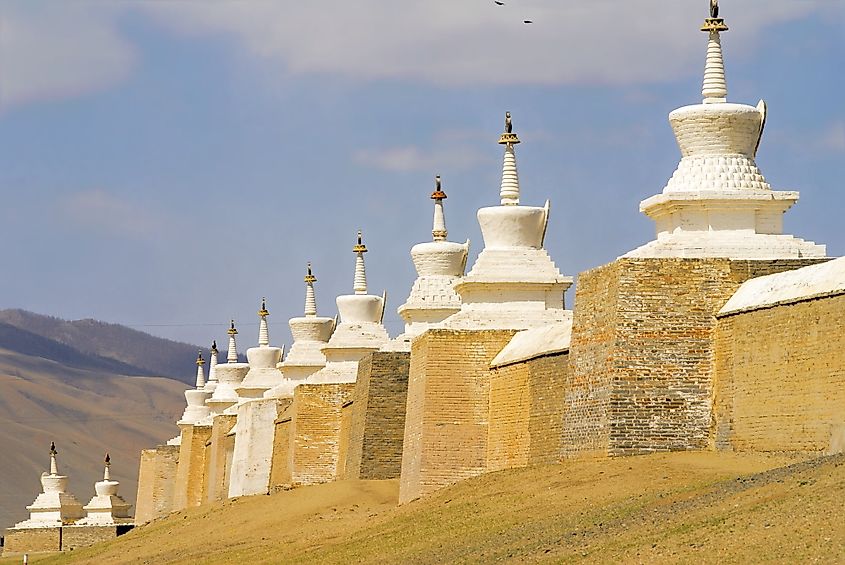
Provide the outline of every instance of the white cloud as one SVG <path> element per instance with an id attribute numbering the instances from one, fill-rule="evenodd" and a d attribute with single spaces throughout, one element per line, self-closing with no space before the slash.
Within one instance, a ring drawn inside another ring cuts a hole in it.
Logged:
<path id="1" fill-rule="evenodd" d="M 424 150 L 414 145 L 378 149 L 372 148 L 360 150 L 353 155 L 354 162 L 367 167 L 392 172 L 400 172 L 450 170 L 465 170 L 490 161 L 489 156 L 469 147 L 460 146 L 442 147 L 432 150 Z"/>
<path id="2" fill-rule="evenodd" d="M 56 99 L 81 95 L 108 87 L 122 80 L 130 73 L 135 57 L 133 47 L 118 33 L 115 6 L 101 3 L 65 2 L 44 3 L 38 2 L 3 2 L 0 6 L 0 110 L 34 101 Z"/>
<path id="3" fill-rule="evenodd" d="M 122 199 L 115 195 L 100 189 L 95 189 L 75 193 L 61 200 L 57 208 L 58 215 L 75 228 L 79 228 L 93 233 L 137 239 L 144 239 L 157 236 L 157 232 L 162 226 L 162 222 L 147 210 L 128 200 Z"/>
<path id="4" fill-rule="evenodd" d="M 828 128 L 822 132 L 818 139 L 818 147 L 822 150 L 837 153 L 845 153 L 845 122 L 839 121 L 830 124 Z"/>
<path id="5" fill-rule="evenodd" d="M 427 0 L 423 2 L 385 2 L 381 0 L 325 0 L 318 2 L 279 2 L 275 0 L 254 0 L 247 2 L 211 2 L 186 0 L 179 2 L 151 2 L 142 6 L 158 20 L 180 32 L 191 34 L 227 34 L 236 38 L 250 54 L 282 62 L 281 70 L 291 73 L 326 73 L 364 79 L 399 78 L 444 85 L 485 84 L 582 84 L 586 83 L 631 84 L 670 80 L 703 66 L 705 38 L 697 30 L 707 13 L 707 4 L 701 0 L 624 2 L 607 0 L 572 2 L 545 0 L 513 0 L 500 7 L 487 0 Z M 767 26 L 803 16 L 825 5 L 824 0 L 747 0 L 721 10 L 733 30 L 724 42 L 728 57 L 748 50 Z M 531 25 L 522 24 L 524 17 L 535 21 Z"/>

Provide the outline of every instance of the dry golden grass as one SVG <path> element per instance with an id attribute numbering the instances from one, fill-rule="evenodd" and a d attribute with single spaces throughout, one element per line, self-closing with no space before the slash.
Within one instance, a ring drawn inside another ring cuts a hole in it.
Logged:
<path id="1" fill-rule="evenodd" d="M 425 498 L 397 508 L 397 481 L 348 481 L 297 489 L 268 496 L 247 497 L 181 512 L 144 526 L 116 540 L 60 556 L 42 557 L 29 561 L 43 565 L 65 563 L 367 563 L 612 562 L 671 563 L 845 562 L 845 456 L 795 462 L 784 457 L 711 453 L 678 453 L 593 461 L 583 461 L 493 473 L 452 486 Z"/>

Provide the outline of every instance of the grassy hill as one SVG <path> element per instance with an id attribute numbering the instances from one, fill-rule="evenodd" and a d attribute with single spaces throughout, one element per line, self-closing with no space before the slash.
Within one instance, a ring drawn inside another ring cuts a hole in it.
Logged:
<path id="1" fill-rule="evenodd" d="M 267 496 L 246 497 L 180 512 L 138 528 L 114 541 L 66 554 L 30 560 L 40 564 L 89 563 L 358 563 L 522 563 L 526 562 L 655 563 L 842 563 L 845 559 L 845 455 L 800 462 L 776 456 L 705 453 L 679 453 L 579 462 L 492 473 L 453 486 L 421 500 L 397 508 L 398 481 L 346 481 L 296 489 Z"/>

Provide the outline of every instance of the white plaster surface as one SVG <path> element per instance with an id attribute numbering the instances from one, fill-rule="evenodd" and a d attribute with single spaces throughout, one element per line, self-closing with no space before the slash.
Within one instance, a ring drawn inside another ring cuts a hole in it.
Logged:
<path id="1" fill-rule="evenodd" d="M 268 492 L 273 450 L 273 441 L 275 429 L 274 423 L 278 413 L 278 401 L 274 399 L 258 399 L 245 402 L 237 407 L 237 427 L 232 461 L 231 474 L 228 497 L 257 494 L 264 494 Z"/>
<path id="2" fill-rule="evenodd" d="M 216 369 L 216 373 L 218 380 L 218 384 L 213 394 L 205 403 L 210 409 L 211 415 L 202 422 L 210 421 L 213 416 L 223 413 L 227 409 L 237 403 L 239 399 L 236 389 L 244 379 L 249 369 L 249 365 L 245 363 L 227 363 L 217 365 Z"/>
<path id="3" fill-rule="evenodd" d="M 572 323 L 571 318 L 563 323 L 553 324 L 521 331 L 515 334 L 511 340 L 497 355 L 491 362 L 490 367 L 498 367 L 528 360 L 544 355 L 568 351 L 570 346 Z"/>
<path id="4" fill-rule="evenodd" d="M 751 279 L 742 284 L 736 292 L 719 312 L 720 315 L 752 310 L 819 297 L 845 293 L 845 257 L 818 264 L 784 272 Z"/>

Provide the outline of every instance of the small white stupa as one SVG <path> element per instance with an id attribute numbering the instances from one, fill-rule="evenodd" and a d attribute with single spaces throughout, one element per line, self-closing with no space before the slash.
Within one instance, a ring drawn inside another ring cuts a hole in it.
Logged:
<path id="1" fill-rule="evenodd" d="M 446 241 L 448 233 L 446 227 L 443 202 L 447 197 L 441 186 L 441 178 L 438 174 L 435 178 L 435 189 L 431 196 L 434 201 L 434 211 L 432 235 L 433 241 L 414 245 L 411 250 L 411 256 L 418 276 L 412 287 L 409 297 L 397 310 L 405 322 L 405 332 L 394 341 L 409 341 L 433 325 L 441 322 L 461 309 L 461 298 L 452 288 L 464 274 L 469 250 L 469 240 L 462 244 Z"/>
<path id="2" fill-rule="evenodd" d="M 456 282 L 454 287 L 461 299 L 461 310 L 444 321 L 442 327 L 457 329 L 513 329 L 520 330 L 558 322 L 571 321 L 571 312 L 564 309 L 564 293 L 573 282 L 573 278 L 562 275 L 543 247 L 550 212 L 549 202 L 543 207 L 520 206 L 520 188 L 516 164 L 515 147 L 520 141 L 513 129 L 509 111 L 505 119 L 505 132 L 500 136 L 499 143 L 505 146 L 500 194 L 501 206 L 480 208 L 477 215 L 484 241 L 484 248 L 468 274 Z"/>
<path id="3" fill-rule="evenodd" d="M 218 383 L 216 373 L 216 367 L 218 363 L 218 354 L 219 354 L 216 343 L 216 340 L 213 340 L 210 350 L 209 371 L 207 380 L 204 388 L 212 394 L 216 388 Z"/>
<path id="4" fill-rule="evenodd" d="M 756 107 L 728 102 L 720 33 L 729 29 L 722 18 L 718 17 L 718 2 L 712 0 L 710 16 L 700 30 L 709 34 L 702 92 L 703 103 L 679 108 L 669 113 L 669 120 L 682 154 L 680 163 L 662 192 L 641 202 L 639 210 L 656 222 L 657 239 L 628 253 L 625 257 L 723 257 L 737 259 L 777 259 L 826 256 L 825 247 L 782 233 L 783 214 L 798 201 L 799 193 L 795 191 L 773 191 L 757 166 L 755 159 L 766 121 L 766 104 L 761 100 Z"/>
<path id="5" fill-rule="evenodd" d="M 119 482 L 110 479 L 110 457 L 106 453 L 103 480 L 95 483 L 95 494 L 90 501 L 84 508 L 88 515 L 76 524 L 89 525 L 106 526 L 131 524 L 133 520 L 129 514 L 130 505 L 118 495 Z"/>
<path id="6" fill-rule="evenodd" d="M 44 472 L 41 476 L 42 493 L 40 493 L 32 504 L 26 507 L 30 512 L 30 519 L 16 524 L 14 528 L 33 528 L 54 527 L 71 524 L 84 516 L 83 507 L 73 494 L 67 492 L 68 476 L 59 474 L 56 460 L 57 452 L 55 444 L 51 441 L 50 450 L 50 473 Z"/>
<path id="7" fill-rule="evenodd" d="M 267 319 L 269 312 L 266 307 L 266 299 L 263 298 L 259 312 L 259 328 L 258 347 L 254 347 L 247 350 L 247 355 L 249 370 L 243 381 L 236 389 L 240 399 L 255 398 L 261 398 L 267 390 L 280 384 L 283 376 L 277 367 L 283 357 L 283 348 L 270 347 L 268 323 Z"/>
<path id="8" fill-rule="evenodd" d="M 221 414 L 227 409 L 237 404 L 239 399 L 236 389 L 244 379 L 249 369 L 249 363 L 238 363 L 238 357 L 236 339 L 238 332 L 235 326 L 234 320 L 230 320 L 230 327 L 227 332 L 229 336 L 229 342 L 227 354 L 227 364 L 218 364 L 215 368 L 218 384 L 213 394 L 206 402 L 211 412 L 210 417 Z"/>
<path id="9" fill-rule="evenodd" d="M 197 369 L 196 384 L 196 388 L 186 390 L 185 394 L 187 405 L 178 424 L 195 424 L 201 420 L 209 416 L 210 410 L 205 402 L 212 396 L 212 392 L 205 388 L 206 383 L 205 379 L 203 366 L 205 363 L 200 350 L 196 360 Z"/>
<path id="10" fill-rule="evenodd" d="M 363 254 L 368 251 L 362 240 L 362 235 L 359 230 L 356 244 L 353 248 L 356 258 L 355 272 L 353 286 L 354 294 L 337 296 L 336 302 L 341 321 L 337 326 L 327 344 L 321 349 L 326 358 L 326 366 L 307 378 L 307 383 L 354 383 L 357 378 L 357 362 L 368 353 L 377 350 L 389 341 L 388 333 L 382 324 L 386 298 L 386 292 L 382 297 L 367 294 L 367 282 Z"/>
<path id="11" fill-rule="evenodd" d="M 277 367 L 282 371 L 283 379 L 281 384 L 265 392 L 264 397 L 269 398 L 280 398 L 292 396 L 295 386 L 304 382 L 307 378 L 326 366 L 326 358 L 321 350 L 328 342 L 335 327 L 336 319 L 317 316 L 317 309 L 314 284 L 318 279 L 313 275 L 311 264 L 308 262 L 306 275 L 304 279 L 306 290 L 304 316 L 289 319 L 289 325 L 294 341 L 285 359 Z"/>

